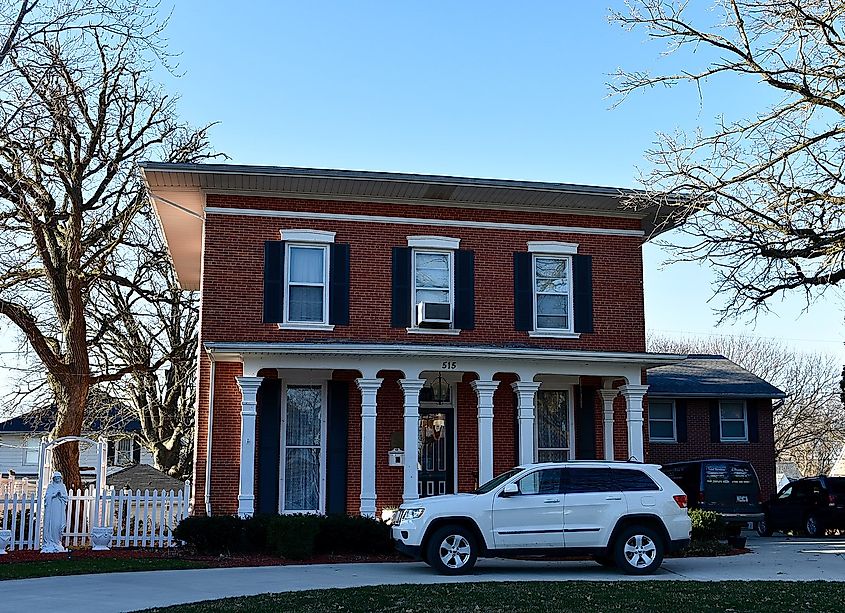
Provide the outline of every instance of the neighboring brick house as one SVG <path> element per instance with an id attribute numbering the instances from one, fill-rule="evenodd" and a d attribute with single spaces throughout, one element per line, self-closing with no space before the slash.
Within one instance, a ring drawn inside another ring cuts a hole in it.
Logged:
<path id="1" fill-rule="evenodd" d="M 141 169 L 183 288 L 202 291 L 195 449 L 195 513 L 344 512 L 371 515 L 419 496 L 468 490 L 520 462 L 580 458 L 647 459 L 644 370 L 679 362 L 684 356 L 646 353 L 641 244 L 656 225 L 666 230 L 668 206 L 635 211 L 623 205 L 627 190 L 591 186 L 369 172 L 249 166 L 143 163 Z"/>
<path id="2" fill-rule="evenodd" d="M 767 500 L 776 490 L 776 476 L 773 418 L 773 400 L 783 400 L 785 393 L 720 355 L 689 355 L 687 359 L 679 363 L 648 370 L 649 442 L 649 461 L 662 464 L 685 460 L 709 458 L 739 459 L 750 461 L 758 474 L 762 496 Z"/>

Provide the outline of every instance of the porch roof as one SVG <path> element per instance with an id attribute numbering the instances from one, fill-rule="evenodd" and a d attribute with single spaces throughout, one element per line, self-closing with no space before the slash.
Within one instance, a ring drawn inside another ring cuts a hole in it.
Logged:
<path id="1" fill-rule="evenodd" d="M 479 365 L 486 364 L 489 370 L 497 372 L 526 372 L 532 369 L 550 368 L 554 365 L 571 369 L 573 374 L 612 375 L 621 367 L 629 375 L 642 369 L 678 363 L 687 356 L 676 354 L 661 354 L 641 352 L 614 352 L 546 349 L 508 346 L 482 346 L 363 343 L 262 343 L 240 342 L 205 342 L 204 347 L 213 361 L 249 361 L 253 369 L 278 367 L 280 357 L 294 368 L 337 368 L 362 370 L 366 357 L 387 362 L 379 370 L 401 370 L 411 364 L 416 368 L 429 362 L 449 359 L 472 360 L 457 367 L 458 371 L 477 371 Z M 328 357 L 335 358 L 336 363 L 326 363 Z M 602 367 L 608 367 L 608 372 L 601 371 Z M 434 367 L 426 370 L 439 370 Z"/>

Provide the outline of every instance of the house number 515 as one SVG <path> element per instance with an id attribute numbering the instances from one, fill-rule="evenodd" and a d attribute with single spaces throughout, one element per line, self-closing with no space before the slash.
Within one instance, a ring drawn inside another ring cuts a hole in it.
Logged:
<path id="1" fill-rule="evenodd" d="M 457 367 L 457 362 L 455 361 L 442 361 L 441 370 L 455 370 Z"/>

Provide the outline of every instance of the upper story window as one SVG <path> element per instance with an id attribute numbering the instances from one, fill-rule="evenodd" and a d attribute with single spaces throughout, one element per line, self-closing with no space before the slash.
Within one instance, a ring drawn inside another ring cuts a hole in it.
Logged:
<path id="1" fill-rule="evenodd" d="M 664 442 L 676 442 L 676 437 L 675 409 L 674 404 L 671 400 L 662 400 L 650 399 L 648 404 L 649 426 L 649 438 L 651 441 Z"/>
<path id="2" fill-rule="evenodd" d="M 285 260 L 287 264 L 285 294 L 285 303 L 286 307 L 285 318 L 286 323 L 328 324 L 328 246 L 322 245 L 292 244 L 288 243 Z"/>
<path id="3" fill-rule="evenodd" d="M 567 256 L 556 256 L 534 255 L 535 330 L 549 330 L 567 332 L 572 332 L 572 301 L 570 277 L 571 259 Z"/>
<path id="4" fill-rule="evenodd" d="M 115 449 L 115 464 L 119 466 L 124 466 L 133 463 L 133 450 L 132 439 L 128 438 L 121 438 L 116 442 Z"/>
<path id="5" fill-rule="evenodd" d="M 432 251 L 415 249 L 413 253 L 413 279 L 414 311 L 412 315 L 415 325 L 421 327 L 448 327 L 452 324 L 453 296 L 453 256 L 452 252 Z"/>
<path id="6" fill-rule="evenodd" d="M 578 244 L 551 241 L 528 241 L 528 252 L 514 252 L 514 323 L 516 330 L 528 331 L 530 336 L 560 338 L 578 338 L 581 332 L 593 332 L 592 283 L 592 257 L 588 255 L 578 255 Z"/>
<path id="7" fill-rule="evenodd" d="M 264 291 L 263 322 L 276 323 L 282 328 L 305 330 L 332 330 L 335 325 L 349 325 L 350 261 L 350 245 L 334 242 L 335 233 L 315 230 L 283 230 L 281 241 L 269 241 L 265 242 L 264 267 Z"/>
<path id="8" fill-rule="evenodd" d="M 720 437 L 722 441 L 731 442 L 744 442 L 748 441 L 748 428 L 746 406 L 744 401 L 738 400 L 732 401 L 719 401 L 719 407 L 720 429 Z"/>

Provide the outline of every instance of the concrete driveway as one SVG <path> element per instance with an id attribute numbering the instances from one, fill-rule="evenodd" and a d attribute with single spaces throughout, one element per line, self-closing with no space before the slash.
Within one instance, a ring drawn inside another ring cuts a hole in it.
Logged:
<path id="1" fill-rule="evenodd" d="M 385 584 L 423 584 L 455 582 L 502 581 L 552 581 L 687 580 L 706 581 L 729 580 L 816 580 L 845 581 L 845 538 L 819 540 L 781 537 L 762 539 L 755 536 L 748 539 L 753 553 L 731 557 L 670 559 L 658 573 L 650 577 L 630 577 L 590 562 L 517 561 L 496 559 L 480 561 L 474 574 L 466 577 L 441 577 L 421 563 L 343 564 L 119 573 L 6 581 L 1 583 L 0 611 L 45 611 L 108 613 L 225 597 L 322 588 L 336 588 Z"/>

